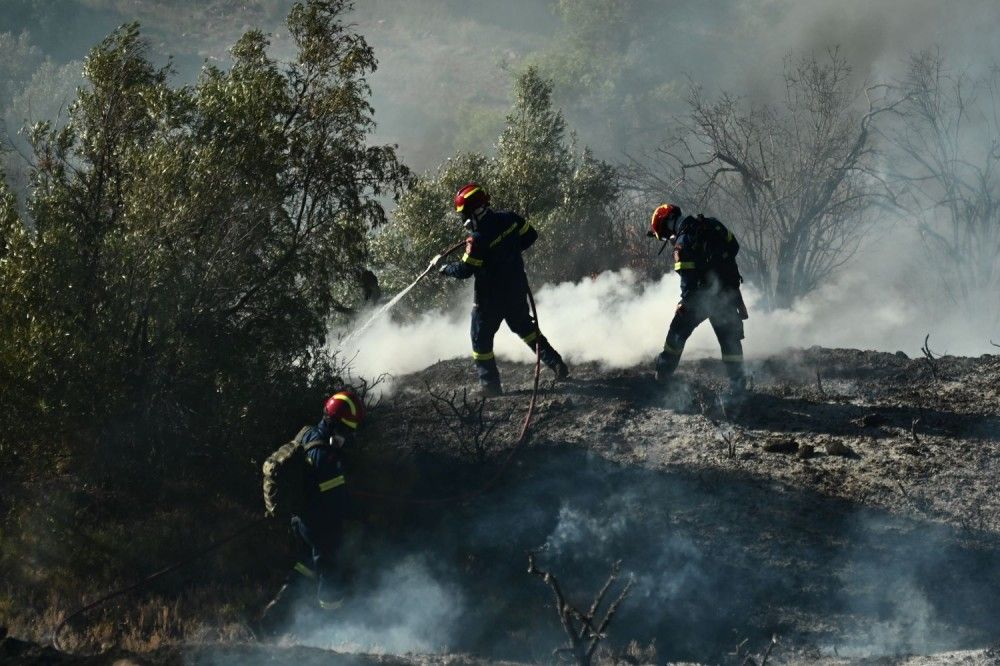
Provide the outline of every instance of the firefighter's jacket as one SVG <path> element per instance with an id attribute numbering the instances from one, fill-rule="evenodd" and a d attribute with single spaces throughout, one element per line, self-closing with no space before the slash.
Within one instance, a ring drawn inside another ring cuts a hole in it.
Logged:
<path id="1" fill-rule="evenodd" d="M 464 280 L 475 275 L 475 304 L 481 307 L 489 307 L 514 298 L 523 298 L 528 288 L 521 252 L 531 246 L 538 237 L 537 231 L 523 218 L 512 212 L 489 210 L 478 222 L 476 231 L 467 238 L 465 252 L 460 261 L 448 264 L 443 270 L 444 274 Z"/>
<path id="2" fill-rule="evenodd" d="M 717 219 L 700 216 L 688 216 L 679 225 L 674 248 L 674 269 L 681 277 L 681 299 L 685 301 L 702 290 L 738 289 L 742 281 L 736 262 L 739 245 L 733 234 Z"/>
<path id="3" fill-rule="evenodd" d="M 307 447 L 307 457 L 310 464 L 307 475 L 306 506 L 300 519 L 305 523 L 315 547 L 325 551 L 333 550 L 340 543 L 344 520 L 347 515 L 349 498 L 347 490 L 342 456 L 337 448 L 329 444 L 331 434 L 325 421 L 321 421 L 319 425 L 309 430 L 302 438 L 302 444 Z M 326 443 L 317 445 L 318 440 Z"/>

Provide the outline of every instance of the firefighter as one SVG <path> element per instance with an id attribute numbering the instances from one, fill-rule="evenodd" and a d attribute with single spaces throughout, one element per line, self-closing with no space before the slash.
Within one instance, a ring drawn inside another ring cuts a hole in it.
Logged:
<path id="1" fill-rule="evenodd" d="M 343 538 L 344 522 L 348 508 L 343 452 L 353 444 L 356 431 L 366 416 L 362 399 L 349 389 L 336 393 L 326 400 L 320 422 L 314 427 L 303 428 L 295 438 L 305 448 L 308 465 L 305 475 L 304 508 L 299 515 L 292 516 L 291 525 L 297 552 L 297 559 L 285 583 L 263 612 L 260 624 L 265 633 L 273 633 L 287 620 L 292 606 L 302 591 L 314 594 L 319 609 L 332 610 L 339 606 L 345 577 L 337 559 Z"/>
<path id="2" fill-rule="evenodd" d="M 460 279 L 475 276 L 474 301 L 471 320 L 471 332 L 473 356 L 483 395 L 494 396 L 502 394 L 500 375 L 493 352 L 494 337 L 502 321 L 532 349 L 539 344 L 541 361 L 555 373 L 557 379 L 568 377 L 568 369 L 561 357 L 541 333 L 529 310 L 527 279 L 521 254 L 538 239 L 538 233 L 526 220 L 513 212 L 492 210 L 487 192 L 473 182 L 461 187 L 455 197 L 455 207 L 469 233 L 464 254 L 460 261 L 440 265 L 440 274 Z M 438 255 L 430 264 L 437 267 L 442 259 Z"/>
<path id="3" fill-rule="evenodd" d="M 744 336 L 743 322 L 749 316 L 740 291 L 741 277 L 736 262 L 739 245 L 733 234 L 719 221 L 713 218 L 684 216 L 680 208 L 672 204 L 665 204 L 656 208 L 652 215 L 650 235 L 664 242 L 673 242 L 674 269 L 681 278 L 681 298 L 669 328 L 663 350 L 656 359 L 656 380 L 662 383 L 668 383 L 678 365 L 686 341 L 697 326 L 708 318 L 721 347 L 722 359 L 728 375 L 731 393 L 738 395 L 745 391 L 742 340 Z"/>

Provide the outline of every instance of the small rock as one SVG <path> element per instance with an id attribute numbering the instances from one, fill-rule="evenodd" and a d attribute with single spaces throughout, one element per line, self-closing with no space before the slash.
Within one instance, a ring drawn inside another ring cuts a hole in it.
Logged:
<path id="1" fill-rule="evenodd" d="M 902 351 L 896 351 L 894 355 L 898 358 L 902 359 L 907 360 L 909 359 L 908 355 Z"/>
<path id="2" fill-rule="evenodd" d="M 799 447 L 796 441 L 788 439 L 790 440 L 780 440 L 770 441 L 763 444 L 762 448 L 765 452 L 789 454 L 794 453 L 798 450 Z"/>
<path id="3" fill-rule="evenodd" d="M 834 440 L 826 443 L 825 448 L 828 455 L 847 457 L 851 457 L 855 455 L 855 453 L 848 445 L 836 440 Z"/>
<path id="4" fill-rule="evenodd" d="M 815 449 L 813 445 L 807 444 L 799 445 L 796 455 L 800 458 L 805 459 L 811 458 L 815 453 Z"/>

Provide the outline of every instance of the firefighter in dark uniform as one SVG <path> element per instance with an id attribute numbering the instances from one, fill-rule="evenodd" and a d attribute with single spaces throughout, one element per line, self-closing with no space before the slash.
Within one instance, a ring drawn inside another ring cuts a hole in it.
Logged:
<path id="1" fill-rule="evenodd" d="M 263 612 L 260 625 L 267 633 L 272 633 L 288 620 L 291 607 L 302 592 L 313 590 L 319 609 L 332 610 L 340 606 L 345 580 L 337 559 L 343 538 L 344 524 L 348 509 L 348 497 L 342 451 L 354 441 L 355 433 L 365 416 L 364 403 L 353 391 L 345 390 L 332 395 L 325 403 L 322 418 L 317 426 L 302 429 L 295 438 L 305 449 L 309 465 L 305 478 L 305 507 L 301 514 L 292 517 L 291 524 L 297 551 L 297 558 L 285 583 Z"/>
<path id="2" fill-rule="evenodd" d="M 512 212 L 491 210 L 487 192 L 473 182 L 460 189 L 455 198 L 455 207 L 469 232 L 465 252 L 460 261 L 444 264 L 439 268 L 442 274 L 459 279 L 466 279 L 475 276 L 474 301 L 471 326 L 473 356 L 483 394 L 489 396 L 501 395 L 502 391 L 499 372 L 493 350 L 494 336 L 503 322 L 533 350 L 539 345 L 541 361 L 560 379 L 568 377 L 568 368 L 560 356 L 539 330 L 529 310 L 527 278 L 521 253 L 535 242 L 539 234 L 525 219 Z M 435 257 L 431 266 L 440 263 L 440 257 Z"/>
<path id="3" fill-rule="evenodd" d="M 673 241 L 674 269 L 681 278 L 681 298 L 669 328 L 663 350 L 656 360 L 656 380 L 667 383 L 677 368 L 686 341 L 698 325 L 708 318 L 719 342 L 732 393 L 741 395 L 745 390 L 742 341 L 744 337 L 743 321 L 749 316 L 740 291 L 741 278 L 736 262 L 739 245 L 733 234 L 719 221 L 713 218 L 684 216 L 680 207 L 664 203 L 653 212 L 649 235 L 665 242 Z"/>

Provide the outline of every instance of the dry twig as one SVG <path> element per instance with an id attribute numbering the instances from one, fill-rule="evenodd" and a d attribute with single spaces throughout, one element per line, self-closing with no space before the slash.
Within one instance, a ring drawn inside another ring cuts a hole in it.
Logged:
<path id="1" fill-rule="evenodd" d="M 535 553 L 528 553 L 528 573 L 540 577 L 553 592 L 560 621 L 569 639 L 569 645 L 555 650 L 554 654 L 558 656 L 571 655 L 579 666 L 590 666 L 599 644 L 607 635 L 607 629 L 621 605 L 630 592 L 634 581 L 630 578 L 614 601 L 609 604 L 603 618 L 598 621 L 597 617 L 608 593 L 618 579 L 620 571 L 620 560 L 614 563 L 606 581 L 595 597 L 586 612 L 581 611 L 567 601 L 559 582 L 552 574 L 537 568 L 535 560 Z"/>
<path id="2" fill-rule="evenodd" d="M 937 358 L 929 347 L 929 334 L 927 334 L 921 350 L 935 381 L 939 379 L 937 374 L 936 363 Z"/>
<path id="3" fill-rule="evenodd" d="M 512 411 L 490 418 L 485 411 L 486 397 L 470 400 L 467 389 L 463 388 L 460 399 L 457 390 L 447 392 L 436 392 L 425 382 L 428 395 L 432 398 L 432 407 L 442 423 L 448 430 L 458 443 L 461 453 L 472 457 L 479 462 L 485 461 L 497 446 L 499 441 L 495 436 L 496 427 L 501 423 L 509 421 Z"/>

